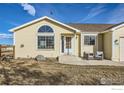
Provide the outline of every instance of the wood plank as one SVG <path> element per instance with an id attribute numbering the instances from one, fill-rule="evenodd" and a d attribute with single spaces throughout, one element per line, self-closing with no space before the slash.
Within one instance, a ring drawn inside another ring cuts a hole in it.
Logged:
<path id="1" fill-rule="evenodd" d="M 0 45 L 0 57 L 2 57 L 4 55 L 10 55 L 11 57 L 11 55 L 15 56 L 15 46 L 10 46 L 4 45 Z M 8 49 L 9 47 L 10 49 L 11 50 Z"/>

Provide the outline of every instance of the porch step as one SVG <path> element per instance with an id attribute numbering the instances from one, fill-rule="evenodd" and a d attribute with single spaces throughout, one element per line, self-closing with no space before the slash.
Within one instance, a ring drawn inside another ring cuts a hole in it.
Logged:
<path id="1" fill-rule="evenodd" d="M 82 61 L 82 59 L 80 57 L 71 55 L 61 55 L 63 56 L 59 56 L 59 61 L 60 63 L 67 62 L 71 62 Z"/>

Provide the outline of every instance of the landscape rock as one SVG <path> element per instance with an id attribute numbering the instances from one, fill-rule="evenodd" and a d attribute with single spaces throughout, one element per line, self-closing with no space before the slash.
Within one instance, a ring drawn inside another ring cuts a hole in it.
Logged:
<path id="1" fill-rule="evenodd" d="M 36 61 L 45 61 L 47 59 L 42 55 L 37 55 L 35 58 Z"/>

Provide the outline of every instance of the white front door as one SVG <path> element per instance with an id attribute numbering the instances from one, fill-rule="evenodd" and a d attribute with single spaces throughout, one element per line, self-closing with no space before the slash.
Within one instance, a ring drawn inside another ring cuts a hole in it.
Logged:
<path id="1" fill-rule="evenodd" d="M 123 61 L 124 63 L 124 38 L 120 38 L 120 61 Z"/>
<path id="2" fill-rule="evenodd" d="M 65 54 L 69 54 L 68 55 L 72 54 L 72 37 L 66 36 L 65 39 L 65 49 L 64 47 Z"/>
<path id="3" fill-rule="evenodd" d="M 62 36 L 61 39 L 61 48 L 62 54 L 64 54 L 71 55 L 72 53 L 72 37 L 70 36 Z"/>

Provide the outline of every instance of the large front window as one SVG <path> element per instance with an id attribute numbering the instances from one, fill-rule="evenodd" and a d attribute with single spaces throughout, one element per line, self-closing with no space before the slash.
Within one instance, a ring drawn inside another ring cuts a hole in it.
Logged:
<path id="1" fill-rule="evenodd" d="M 38 36 L 38 49 L 53 49 L 54 47 L 54 36 Z"/>
<path id="2" fill-rule="evenodd" d="M 46 25 L 41 26 L 38 30 L 38 40 L 37 38 L 38 42 L 37 40 L 38 44 L 38 49 L 54 49 L 54 35 L 53 30 L 50 26 Z"/>
<path id="3" fill-rule="evenodd" d="M 97 37 L 93 36 L 86 35 L 85 37 L 84 35 L 84 45 L 95 45 L 95 40 L 96 42 L 95 38 Z"/>

